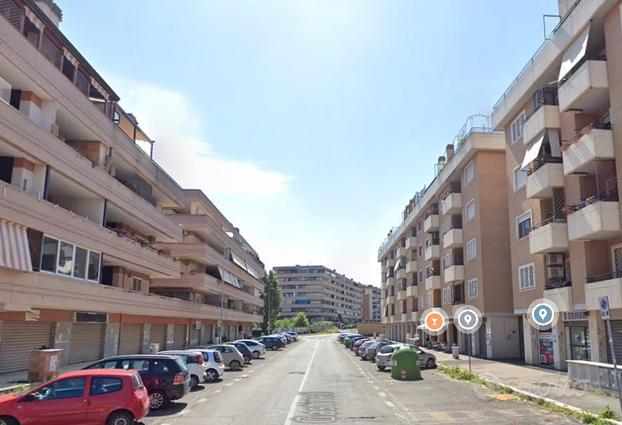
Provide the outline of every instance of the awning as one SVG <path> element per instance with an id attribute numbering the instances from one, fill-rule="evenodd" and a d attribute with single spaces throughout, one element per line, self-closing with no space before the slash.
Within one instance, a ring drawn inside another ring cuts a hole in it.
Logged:
<path id="1" fill-rule="evenodd" d="M 590 29 L 589 24 L 586 29 L 581 33 L 568 49 L 564 52 L 559 74 L 558 81 L 560 81 L 582 60 L 586 53 Z"/>
<path id="2" fill-rule="evenodd" d="M 259 280 L 261 279 L 259 274 L 257 273 L 253 267 L 248 266 L 248 263 L 247 265 L 247 270 L 255 279 Z"/>
<path id="3" fill-rule="evenodd" d="M 236 253 L 231 252 L 231 257 L 233 262 L 241 268 L 246 271 L 248 271 L 248 269 L 244 260 L 240 257 L 235 254 Z"/>
<path id="4" fill-rule="evenodd" d="M 394 267 L 394 271 L 398 271 L 396 270 L 400 269 L 401 262 L 401 258 L 398 258 L 395 263 Z"/>
<path id="5" fill-rule="evenodd" d="M 525 170 L 531 162 L 532 162 L 538 157 L 545 135 L 546 134 L 542 134 L 535 142 L 528 147 L 521 165 L 521 170 Z"/>
<path id="6" fill-rule="evenodd" d="M 4 220 L 0 220 L 0 267 L 8 268 L 28 272 L 32 272 L 32 267 L 31 258 L 27 234 L 27 228 L 23 226 Z"/>
<path id="7" fill-rule="evenodd" d="M 547 131 L 548 141 L 550 146 L 551 152 L 551 157 L 561 157 L 560 138 L 558 129 L 548 129 Z"/>

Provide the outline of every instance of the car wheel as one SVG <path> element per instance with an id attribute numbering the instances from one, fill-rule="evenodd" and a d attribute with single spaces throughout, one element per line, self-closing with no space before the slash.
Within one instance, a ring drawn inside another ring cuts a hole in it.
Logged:
<path id="1" fill-rule="evenodd" d="M 191 389 L 195 389 L 198 385 L 200 381 L 199 382 L 199 378 L 195 375 L 191 375 L 190 383 L 190 387 Z"/>
<path id="2" fill-rule="evenodd" d="M 431 369 L 435 368 L 436 365 L 434 359 L 430 358 L 426 361 L 426 368 Z"/>
<path id="3" fill-rule="evenodd" d="M 244 357 L 244 362 L 246 363 L 250 363 L 251 361 L 251 357 L 245 356 Z"/>
<path id="4" fill-rule="evenodd" d="M 0 417 L 0 425 L 19 425 L 19 422 L 18 422 L 14 419 L 10 417 Z"/>
<path id="5" fill-rule="evenodd" d="M 385 366 L 377 366 L 380 371 L 384 371 L 386 368 Z"/>
<path id="6" fill-rule="evenodd" d="M 277 350 L 277 347 L 276 346 L 272 346 L 271 349 L 273 351 Z"/>
<path id="7" fill-rule="evenodd" d="M 108 418 L 105 425 L 131 425 L 135 423 L 135 419 L 131 413 L 124 411 L 117 412 L 113 412 Z"/>
<path id="8" fill-rule="evenodd" d="M 216 370 L 212 369 L 208 369 L 206 372 L 206 377 L 205 381 L 210 382 L 214 382 L 218 377 L 219 376 Z"/>
<path id="9" fill-rule="evenodd" d="M 229 366 L 232 371 L 236 371 L 240 370 L 241 365 L 239 361 L 235 360 L 234 360 L 230 362 Z"/>
<path id="10" fill-rule="evenodd" d="M 150 402 L 150 407 L 152 410 L 156 410 L 160 409 L 165 406 L 168 402 L 166 395 L 161 391 L 157 390 L 149 394 Z"/>
<path id="11" fill-rule="evenodd" d="M 258 359 L 260 356 L 260 352 L 258 351 L 253 351 L 252 356 L 253 354 L 253 358 Z"/>

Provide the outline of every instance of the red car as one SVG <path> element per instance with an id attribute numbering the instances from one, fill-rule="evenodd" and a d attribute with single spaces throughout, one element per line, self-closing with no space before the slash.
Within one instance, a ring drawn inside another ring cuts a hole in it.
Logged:
<path id="1" fill-rule="evenodd" d="M 84 370 L 67 373 L 32 390 L 19 394 L 13 394 L 0 397 L 0 425 L 6 425 L 132 425 L 137 420 L 142 419 L 149 411 L 149 397 L 138 372 L 133 370 L 100 369 L 102 370 Z"/>

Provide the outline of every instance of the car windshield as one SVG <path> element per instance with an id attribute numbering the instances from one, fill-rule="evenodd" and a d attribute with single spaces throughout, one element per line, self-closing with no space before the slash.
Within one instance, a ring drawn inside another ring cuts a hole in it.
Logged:
<path id="1" fill-rule="evenodd" d="M 390 346 L 386 346 L 381 349 L 381 353 L 385 353 L 384 354 L 388 353 L 392 353 L 395 349 L 395 347 Z"/>

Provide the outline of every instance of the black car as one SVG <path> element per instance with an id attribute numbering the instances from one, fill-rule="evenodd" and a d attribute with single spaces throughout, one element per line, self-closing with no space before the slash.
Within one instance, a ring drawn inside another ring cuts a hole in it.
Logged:
<path id="1" fill-rule="evenodd" d="M 263 336 L 259 338 L 258 337 L 258 341 L 262 343 L 266 348 L 267 349 L 275 350 L 281 348 L 285 345 L 281 339 L 277 337 L 267 336 Z"/>
<path id="2" fill-rule="evenodd" d="M 245 363 L 250 363 L 253 357 L 253 355 L 247 345 L 241 342 L 230 342 L 226 344 L 229 344 L 235 346 L 242 355 Z"/>
<path id="3" fill-rule="evenodd" d="M 123 356 L 115 356 L 106 358 L 84 368 L 85 369 L 117 369 L 136 370 L 138 371 L 149 394 L 150 400 L 150 408 L 154 411 L 165 406 L 169 401 L 179 399 L 188 393 L 190 386 L 190 375 L 188 370 L 183 361 L 180 357 L 169 355 L 127 355 Z"/>

